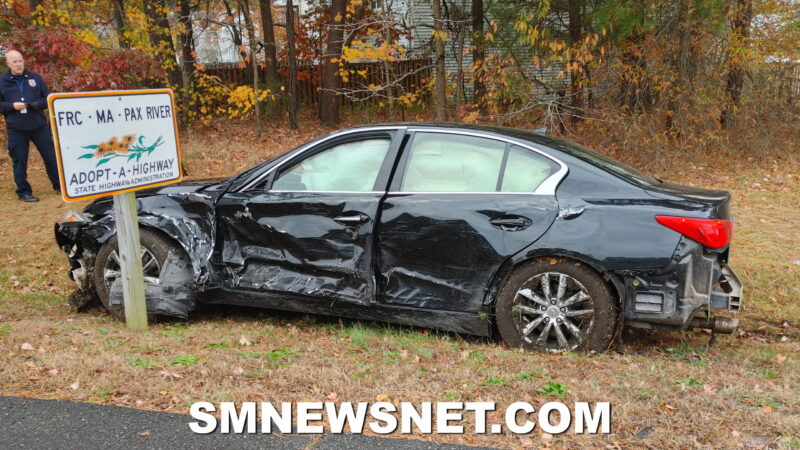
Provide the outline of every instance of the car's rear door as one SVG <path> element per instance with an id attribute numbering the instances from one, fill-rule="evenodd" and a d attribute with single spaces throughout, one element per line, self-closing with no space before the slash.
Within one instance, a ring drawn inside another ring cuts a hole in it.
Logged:
<path id="1" fill-rule="evenodd" d="M 297 154 L 274 169 L 255 187 L 239 192 L 228 192 L 219 202 L 217 207 L 222 245 L 221 259 L 225 267 L 224 287 L 236 290 L 294 294 L 328 298 L 363 304 L 373 301 L 375 296 L 373 232 L 381 198 L 385 195 L 390 171 L 395 161 L 403 129 L 374 129 L 351 132 L 335 137 Z"/>
<path id="2" fill-rule="evenodd" d="M 409 141 L 404 148 L 388 194 L 381 207 L 378 229 L 379 255 L 377 263 L 379 278 L 379 302 L 395 305 L 466 311 L 479 311 L 492 277 L 506 259 L 538 239 L 550 226 L 559 211 L 554 193 L 556 181 L 566 173 L 566 167 L 536 150 L 489 135 L 444 129 L 438 131 L 422 129 L 410 132 Z"/>

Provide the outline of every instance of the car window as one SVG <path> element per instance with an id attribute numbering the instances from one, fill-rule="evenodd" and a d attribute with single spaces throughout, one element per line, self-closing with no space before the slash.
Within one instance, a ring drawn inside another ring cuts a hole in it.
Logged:
<path id="1" fill-rule="evenodd" d="M 272 190 L 303 191 L 372 191 L 382 164 L 392 141 L 388 138 L 374 138 L 370 139 L 342 143 L 306 158 L 281 172 L 272 185 Z"/>
<path id="2" fill-rule="evenodd" d="M 504 155 L 505 143 L 497 140 L 468 136 L 440 133 L 423 133 L 417 132 L 414 137 L 400 191 L 411 192 L 495 192 Z"/>
<path id="3" fill-rule="evenodd" d="M 532 192 L 557 169 L 556 164 L 550 160 L 539 155 L 527 149 L 514 145 L 510 150 L 502 180 L 501 192 Z"/>

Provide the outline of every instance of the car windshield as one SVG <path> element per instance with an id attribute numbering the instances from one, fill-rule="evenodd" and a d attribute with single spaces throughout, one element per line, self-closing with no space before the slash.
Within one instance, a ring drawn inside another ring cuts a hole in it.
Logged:
<path id="1" fill-rule="evenodd" d="M 661 183 L 661 181 L 611 158 L 586 148 L 574 143 L 559 139 L 552 138 L 548 144 L 570 155 L 586 161 L 624 179 L 646 185 L 656 185 Z"/>

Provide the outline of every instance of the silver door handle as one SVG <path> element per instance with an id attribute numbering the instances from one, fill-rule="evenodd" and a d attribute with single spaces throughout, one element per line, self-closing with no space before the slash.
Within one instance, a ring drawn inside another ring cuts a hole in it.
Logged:
<path id="1" fill-rule="evenodd" d="M 355 224 L 361 224 L 367 222 L 369 219 L 369 217 L 365 215 L 352 215 L 348 216 L 339 216 L 333 219 L 335 221 L 344 224 L 348 225 Z"/>

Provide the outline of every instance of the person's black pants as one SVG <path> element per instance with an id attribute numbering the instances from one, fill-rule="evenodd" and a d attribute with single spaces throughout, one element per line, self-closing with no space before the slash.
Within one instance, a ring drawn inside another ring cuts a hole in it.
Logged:
<path id="1" fill-rule="evenodd" d="M 27 131 L 8 130 L 8 151 L 13 163 L 13 175 L 17 187 L 16 191 L 17 195 L 32 194 L 32 189 L 27 180 L 27 171 L 29 151 L 29 142 L 33 141 L 42 157 L 44 162 L 47 174 L 54 189 L 59 190 L 60 186 L 57 163 L 51 131 L 48 125 L 44 125 L 36 129 Z"/>

